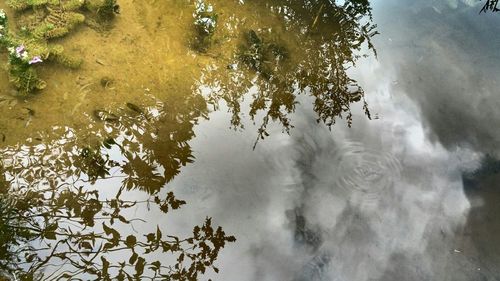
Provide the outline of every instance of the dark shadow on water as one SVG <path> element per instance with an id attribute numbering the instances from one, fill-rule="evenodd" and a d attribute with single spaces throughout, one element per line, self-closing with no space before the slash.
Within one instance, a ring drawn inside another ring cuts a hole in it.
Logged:
<path id="1" fill-rule="evenodd" d="M 500 217 L 497 215 L 500 214 L 500 161 L 488 155 L 483 158 L 480 168 L 471 173 L 467 173 L 463 174 L 464 190 L 472 206 L 467 219 L 468 220 L 463 232 L 464 245 L 470 244 L 469 252 L 464 255 L 471 255 L 477 268 L 480 268 L 482 279 L 476 280 L 500 280 L 500 239 Z"/>
<path id="2" fill-rule="evenodd" d="M 322 240 L 321 233 L 318 227 L 315 227 L 309 224 L 303 212 L 299 207 L 294 210 L 287 211 L 287 216 L 293 229 L 294 235 L 294 239 L 297 247 L 302 248 L 309 252 L 316 252 L 323 242 Z"/>
<path id="3" fill-rule="evenodd" d="M 479 169 L 462 173 L 462 179 L 464 191 L 471 205 L 465 225 L 449 232 L 442 229 L 438 221 L 430 225 L 426 231 L 427 238 L 424 252 L 411 255 L 402 252 L 393 254 L 389 262 L 389 266 L 381 277 L 373 280 L 395 281 L 400 280 L 439 280 L 462 281 L 474 280 L 487 281 L 495 281 L 500 280 L 500 238 L 498 234 L 500 230 L 500 220 L 498 216 L 500 209 L 500 162 L 487 154 L 482 160 Z"/>

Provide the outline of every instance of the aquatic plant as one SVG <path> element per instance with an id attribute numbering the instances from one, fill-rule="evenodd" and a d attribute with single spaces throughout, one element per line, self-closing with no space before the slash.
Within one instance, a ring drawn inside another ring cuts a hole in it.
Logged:
<path id="1" fill-rule="evenodd" d="M 0 45 L 8 50 L 8 68 L 10 80 L 21 93 L 24 94 L 30 93 L 36 89 L 41 89 L 45 88 L 45 82 L 38 77 L 35 66 L 44 61 L 43 60 L 40 48 L 31 48 L 32 45 L 29 41 L 29 47 L 21 42 L 24 40 L 15 39 L 13 35 L 9 30 L 7 16 L 3 10 L 0 10 Z"/>
<path id="2" fill-rule="evenodd" d="M 195 4 L 196 7 L 193 15 L 194 17 L 194 24 L 196 32 L 196 37 L 193 43 L 193 48 L 200 52 L 205 52 L 212 45 L 213 41 L 213 37 L 216 30 L 218 20 L 218 16 L 215 12 L 213 6 L 204 2 L 203 0 L 198 0 Z"/>
<path id="3" fill-rule="evenodd" d="M 20 23 L 25 31 L 29 31 L 30 35 L 36 38 L 43 38 L 48 39 L 62 37 L 66 35 L 77 26 L 85 21 L 85 16 L 82 14 L 75 11 L 77 9 L 81 8 L 81 3 L 80 6 L 74 5 L 55 6 L 49 5 L 43 9 L 38 9 L 34 11 L 34 13 L 20 18 Z M 78 0 L 74 2 L 80 3 Z"/>
<path id="4" fill-rule="evenodd" d="M 117 14 L 119 14 L 120 10 L 120 6 L 117 4 L 117 0 L 86 0 L 84 5 L 86 9 L 95 14 L 98 16 L 98 20 L 103 21 L 105 21 L 111 19 Z"/>
<path id="5" fill-rule="evenodd" d="M 22 44 L 16 47 L 9 47 L 9 69 L 10 79 L 13 84 L 23 93 L 29 93 L 36 89 L 41 89 L 45 88 L 45 83 L 43 80 L 39 79 L 35 69 L 34 69 L 33 65 L 44 61 L 40 57 L 40 55 L 30 56 L 27 51 L 25 46 Z"/>
<path id="6" fill-rule="evenodd" d="M 100 19 L 111 18 L 118 10 L 116 0 L 36 0 L 10 0 L 6 3 L 13 9 L 21 13 L 16 22 L 20 30 L 17 34 L 8 28 L 8 20 L 4 11 L 0 10 L 0 44 L 9 51 L 8 69 L 11 83 L 17 88 L 20 95 L 26 95 L 45 88 L 46 82 L 40 79 L 37 72 L 41 64 L 47 61 L 53 61 L 70 68 L 78 68 L 81 64 L 81 59 L 72 58 L 64 53 L 64 48 L 60 45 L 49 43 L 51 39 L 65 36 L 86 20 L 85 12 L 97 15 Z M 23 53 L 11 51 L 22 47 Z"/>

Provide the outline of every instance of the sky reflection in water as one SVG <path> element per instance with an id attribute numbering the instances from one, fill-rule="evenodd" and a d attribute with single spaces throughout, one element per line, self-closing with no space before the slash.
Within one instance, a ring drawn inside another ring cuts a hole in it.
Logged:
<path id="1" fill-rule="evenodd" d="M 311 14 L 323 7 L 320 3 L 311 6 L 304 19 L 290 20 L 289 30 L 301 30 L 309 40 L 301 41 L 303 34 L 280 37 L 264 30 L 248 31 L 234 47 L 234 60 L 224 61 L 225 49 L 219 54 L 206 51 L 216 61 L 203 68 L 201 77 L 187 97 L 181 93 L 162 99 L 150 95 L 139 105 L 129 103 L 117 108 L 97 108 L 85 113 L 91 127 L 76 129 L 59 128 L 71 135 L 51 148 L 42 135 L 32 138 L 33 144 L 42 139 L 41 155 L 28 151 L 31 157 L 43 159 L 45 164 L 18 172 L 37 186 L 42 170 L 47 179 L 51 173 L 62 182 L 83 176 L 83 181 L 102 186 L 121 186 L 132 191 L 127 198 L 154 196 L 165 185 L 188 205 L 169 215 L 167 222 L 158 210 L 143 214 L 144 208 L 137 208 L 129 214 L 149 220 L 144 231 L 154 232 L 156 224 L 186 235 L 208 216 L 239 240 L 222 249 L 217 263 L 221 269 L 219 273 L 207 272 L 206 279 L 221 280 L 492 280 L 500 276 L 500 242 L 493 234 L 500 226 L 496 210 L 497 148 L 498 132 L 492 124 L 498 123 L 495 74 L 500 66 L 495 44 L 499 39 L 494 36 L 500 17 L 493 15 L 477 15 L 478 6 L 466 1 L 421 2 L 399 1 L 374 1 L 374 21 L 380 34 L 373 40 L 379 56 L 360 59 L 356 67 L 346 71 L 344 64 L 352 55 L 345 46 L 319 44 L 330 31 L 329 17 L 319 24 Z M 18 155 L 27 148 L 14 147 L 9 150 Z M 239 128 L 243 123 L 246 130 L 230 131 L 227 126 Z M 116 194 L 114 190 L 102 190 L 102 196 Z M 357 44 L 350 38 L 345 38 L 345 44 Z M 328 126 L 339 119 L 340 123 L 328 130 Z M 256 138 L 267 136 L 254 147 Z M 491 162 L 481 161 L 487 153 Z M 221 110 L 209 113 L 213 105 Z M 330 77 L 332 64 L 338 66 Z M 295 22 L 316 30 L 306 30 Z M 281 5 L 294 5 L 286 1 L 280 1 Z M 332 42 L 344 42 L 336 36 Z M 289 46 L 287 53 L 279 45 Z M 6 148 L 4 155 L 14 155 Z"/>

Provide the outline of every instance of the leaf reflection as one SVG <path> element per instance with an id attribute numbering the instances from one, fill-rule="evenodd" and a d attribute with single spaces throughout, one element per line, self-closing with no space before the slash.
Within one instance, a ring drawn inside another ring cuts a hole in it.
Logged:
<path id="1" fill-rule="evenodd" d="M 53 280 L 68 279 L 73 276 L 86 276 L 95 280 L 157 280 L 194 280 L 209 269 L 218 270 L 214 265 L 220 250 L 229 242 L 234 242 L 236 238 L 225 234 L 221 227 L 213 228 L 211 219 L 207 218 L 202 225 L 193 227 L 192 236 L 182 238 L 163 234 L 158 226 L 155 232 L 137 235 L 132 234 L 124 235 L 126 227 L 143 220 L 139 218 L 127 218 L 127 210 L 138 205 L 145 204 L 155 206 L 163 213 L 178 209 L 187 202 L 177 199 L 171 191 L 162 197 L 159 193 L 142 201 L 122 199 L 122 189 L 111 199 L 102 199 L 97 191 L 68 184 L 40 186 L 36 189 L 16 185 L 3 177 L 0 192 L 0 232 L 2 241 L 0 250 L 0 274 L 7 276 L 14 274 L 21 280 Z M 177 262 L 173 265 L 153 260 L 154 253 L 161 253 L 176 257 Z M 125 261 L 116 261 L 116 252 L 129 257 Z M 57 267 L 56 271 L 46 271 L 50 267 Z"/>
<path id="2" fill-rule="evenodd" d="M 263 116 L 258 131 L 258 140 L 268 135 L 267 126 L 271 120 L 279 122 L 287 133 L 293 126 L 288 115 L 294 112 L 297 105 L 297 96 L 301 94 L 312 97 L 318 123 L 323 122 L 329 127 L 335 124 L 337 118 L 346 118 L 348 126 L 352 125 L 351 103 L 362 102 L 365 113 L 370 119 L 370 113 L 364 97 L 364 90 L 346 73 L 362 55 L 362 49 L 366 48 L 376 53 L 370 39 L 377 34 L 376 25 L 372 23 L 371 9 L 368 1 L 338 1 L 310 1 L 306 2 L 296 1 L 263 1 L 269 12 L 280 17 L 285 24 L 287 36 L 281 39 L 278 30 L 263 28 L 244 32 L 241 36 L 242 44 L 229 65 L 229 73 L 224 71 L 214 71 L 221 67 L 216 65 L 207 68 L 199 84 L 200 92 L 208 88 L 208 101 L 216 107 L 220 101 L 224 101 L 232 114 L 231 125 L 236 128 L 241 127 L 241 104 L 250 94 L 250 116 L 254 121 L 260 112 Z"/>
<path id="3" fill-rule="evenodd" d="M 212 224 L 210 217 L 200 225 L 193 227 L 192 235 L 182 238 L 164 233 L 160 226 L 151 232 L 135 233 L 134 225 L 144 223 L 143 218 L 130 215 L 130 209 L 141 205 L 143 209 L 165 213 L 181 208 L 186 203 L 164 188 L 180 171 L 182 167 L 195 160 L 189 142 L 196 136 L 193 129 L 200 119 L 208 118 L 210 105 L 216 108 L 224 101 L 232 114 L 231 123 L 234 128 L 242 127 L 242 102 L 250 98 L 249 116 L 255 121 L 261 118 L 257 140 L 269 135 L 267 128 L 271 121 L 277 121 L 287 133 L 293 126 L 290 116 L 298 104 L 298 95 L 311 96 L 318 121 L 332 127 L 338 118 L 346 118 L 348 126 L 352 125 L 351 103 L 362 102 L 366 115 L 370 116 L 363 89 L 346 73 L 361 56 L 363 48 L 375 50 L 370 40 L 377 32 L 371 18 L 371 9 L 367 0 L 335 1 L 320 0 L 308 1 L 274 0 L 248 4 L 279 17 L 288 36 L 273 29 L 257 26 L 237 31 L 240 43 L 228 60 L 213 58 L 191 93 L 173 92 L 161 100 L 155 97 L 144 97 L 142 102 L 124 102 L 120 108 L 96 108 L 86 115 L 88 127 L 76 129 L 64 126 L 54 127 L 51 132 L 39 132 L 24 143 L 0 149 L 0 276 L 11 276 L 15 273 L 20 280 L 52 280 L 76 278 L 103 280 L 196 280 L 209 269 L 219 272 L 214 264 L 221 249 L 235 238 Z M 173 262 L 157 261 L 155 253 L 168 254 Z M 115 179 L 119 179 L 117 188 L 102 188 Z M 131 193 L 143 195 L 142 199 L 127 199 Z"/>
<path id="4" fill-rule="evenodd" d="M 95 280 L 112 280 L 145 279 L 194 280 L 209 269 L 219 271 L 214 265 L 220 250 L 228 242 L 234 242 L 236 238 L 225 234 L 221 227 L 213 227 L 210 217 L 201 225 L 193 227 L 193 235 L 184 238 L 163 234 L 159 227 L 154 233 L 123 236 L 124 230 L 144 221 L 139 217 L 131 217 L 127 210 L 142 204 L 149 210 L 154 205 L 159 212 L 167 213 L 186 204 L 171 192 L 162 191 L 162 187 L 176 175 L 181 167 L 194 160 L 188 141 L 194 137 L 193 127 L 199 118 L 207 117 L 206 104 L 202 97 L 179 98 L 172 96 L 165 102 L 154 101 L 151 106 L 142 106 L 128 103 L 115 112 L 101 109 L 88 116 L 90 127 L 79 130 L 64 127 L 56 128 L 49 134 L 42 134 L 23 145 L 4 148 L 1 152 L 1 165 L 3 173 L 0 202 L 0 229 L 2 236 L 2 265 L 0 269 L 7 275 L 14 273 L 23 280 L 55 280 L 75 275 L 94 276 Z M 105 185 L 107 179 L 122 178 L 122 184 L 116 195 L 108 198 L 92 187 Z M 121 198 L 125 191 L 134 189 L 143 191 L 148 195 L 142 200 L 129 200 Z M 177 262 L 173 264 L 157 261 L 149 257 L 157 252 L 176 257 Z M 129 252 L 130 258 L 123 262 L 113 260 L 117 252 Z M 43 272 L 49 268 L 60 267 L 60 270 Z"/>

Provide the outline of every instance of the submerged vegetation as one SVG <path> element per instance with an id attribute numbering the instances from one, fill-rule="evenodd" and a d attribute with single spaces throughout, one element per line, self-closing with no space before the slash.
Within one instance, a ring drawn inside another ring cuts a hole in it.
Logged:
<path id="1" fill-rule="evenodd" d="M 22 40 L 17 38 L 11 34 L 7 17 L 4 11 L 0 9 L 0 29 L 1 33 L 0 42 L 2 47 L 8 49 L 8 63 L 10 79 L 11 81 L 22 94 L 27 94 L 31 92 L 35 89 L 41 89 L 45 88 L 45 81 L 41 80 L 38 76 L 34 65 L 43 62 L 42 56 L 45 60 L 49 51 L 44 45 L 45 49 L 38 46 L 32 47 L 31 43 L 28 51 Z M 45 50 L 46 54 L 42 54 Z"/>
<path id="2" fill-rule="evenodd" d="M 118 7 L 115 0 L 43 0 L 39 1 L 21 0 L 11 0 L 6 3 L 21 14 L 16 22 L 19 31 L 14 33 L 4 11 L 0 10 L 1 47 L 8 49 L 8 65 L 10 80 L 17 89 L 20 95 L 26 95 L 45 88 L 46 82 L 39 78 L 38 70 L 45 61 L 53 61 L 70 68 L 79 68 L 81 60 L 65 55 L 63 46 L 50 43 L 51 39 L 62 37 L 68 34 L 78 25 L 86 21 L 85 13 L 101 20 L 112 18 Z"/>

